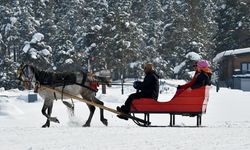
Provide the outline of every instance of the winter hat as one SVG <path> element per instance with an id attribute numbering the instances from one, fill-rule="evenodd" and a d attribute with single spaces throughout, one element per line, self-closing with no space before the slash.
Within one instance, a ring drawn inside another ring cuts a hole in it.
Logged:
<path id="1" fill-rule="evenodd" d="M 205 68 L 209 67 L 209 64 L 207 60 L 200 60 L 197 62 L 197 66 L 200 68 Z"/>
<path id="2" fill-rule="evenodd" d="M 150 71 L 154 70 L 154 68 L 153 64 L 149 63 L 147 63 L 144 65 L 144 69 L 146 69 Z"/>

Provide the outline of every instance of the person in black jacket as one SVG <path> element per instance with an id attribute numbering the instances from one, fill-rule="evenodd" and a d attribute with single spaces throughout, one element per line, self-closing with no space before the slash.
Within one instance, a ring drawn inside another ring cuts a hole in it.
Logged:
<path id="1" fill-rule="evenodd" d="M 131 104 L 134 99 L 145 98 L 152 98 L 155 100 L 159 99 L 158 98 L 159 90 L 159 77 L 154 70 L 154 69 L 153 65 L 148 63 L 144 65 L 144 69 L 145 77 L 143 81 L 144 82 L 136 81 L 134 82 L 133 86 L 136 90 L 137 88 L 137 92 L 130 95 L 129 96 L 126 101 L 125 104 L 120 107 L 118 106 L 116 110 L 124 113 L 127 114 L 129 113 Z M 123 119 L 127 120 L 128 118 L 124 116 L 118 115 L 118 117 Z"/>
<path id="2" fill-rule="evenodd" d="M 211 74 L 208 73 L 201 70 L 197 75 L 197 77 L 195 83 L 189 88 L 194 89 L 196 89 L 201 87 L 202 86 L 211 85 Z"/>

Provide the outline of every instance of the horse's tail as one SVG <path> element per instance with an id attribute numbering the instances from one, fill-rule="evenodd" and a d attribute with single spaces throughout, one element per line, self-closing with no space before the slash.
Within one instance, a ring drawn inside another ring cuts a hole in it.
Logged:
<path id="1" fill-rule="evenodd" d="M 75 115 L 74 114 L 74 104 L 72 98 L 71 100 L 72 104 L 68 102 L 63 100 L 63 92 L 62 90 L 62 95 L 61 100 L 63 104 L 67 107 L 69 111 L 71 116 Z M 54 93 L 54 97 L 57 101 L 57 98 L 55 92 Z"/>
<path id="2" fill-rule="evenodd" d="M 74 104 L 72 98 L 71 100 L 72 104 L 66 101 L 62 100 L 63 104 L 67 107 L 69 111 L 71 116 L 74 116 Z"/>

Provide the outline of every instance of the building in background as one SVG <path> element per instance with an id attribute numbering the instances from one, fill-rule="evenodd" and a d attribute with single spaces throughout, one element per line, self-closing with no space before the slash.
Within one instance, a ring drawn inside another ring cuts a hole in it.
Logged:
<path id="1" fill-rule="evenodd" d="M 242 49 L 238 49 L 225 51 L 218 54 L 216 56 L 213 61 L 217 63 L 219 72 L 218 77 L 219 75 L 218 79 L 221 87 L 222 86 L 229 87 L 233 89 L 240 89 L 246 91 L 250 91 L 250 48 L 244 48 Z"/>

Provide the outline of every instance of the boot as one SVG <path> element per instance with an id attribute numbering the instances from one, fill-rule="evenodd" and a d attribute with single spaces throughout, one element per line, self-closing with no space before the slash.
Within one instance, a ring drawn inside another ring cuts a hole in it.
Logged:
<path id="1" fill-rule="evenodd" d="M 128 119 L 129 118 L 124 115 L 120 114 L 116 116 L 121 119 L 128 120 Z M 128 114 L 124 112 L 122 108 L 125 108 L 123 106 L 119 107 L 118 105 L 117 108 L 116 108 L 118 112 L 120 112 L 126 114 Z"/>

